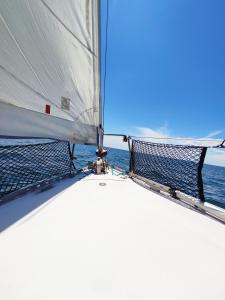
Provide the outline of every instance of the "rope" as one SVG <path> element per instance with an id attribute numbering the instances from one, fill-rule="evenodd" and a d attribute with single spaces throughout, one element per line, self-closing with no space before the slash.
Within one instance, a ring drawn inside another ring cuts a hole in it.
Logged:
<path id="1" fill-rule="evenodd" d="M 184 138 L 166 137 L 153 137 L 151 136 L 147 137 L 133 136 L 129 136 L 129 138 L 142 139 L 147 139 L 164 140 L 173 140 L 190 141 L 207 142 L 217 142 L 220 144 L 213 146 L 205 146 L 208 148 L 225 148 L 225 144 L 224 146 L 225 140 L 219 139 L 210 139 L 192 138 Z M 222 140 L 222 144 L 221 142 Z"/>
<path id="2" fill-rule="evenodd" d="M 104 136 L 112 136 L 123 137 L 123 141 L 125 142 L 129 141 L 128 142 L 133 139 L 146 139 L 165 140 L 178 140 L 185 141 L 189 140 L 190 141 L 209 142 L 218 142 L 218 145 L 212 146 L 196 145 L 196 146 L 200 146 L 208 148 L 225 148 L 225 140 L 219 139 L 204 139 L 198 138 L 200 139 L 190 138 L 182 138 L 164 137 L 149 137 L 131 136 L 123 134 L 104 133 Z M 195 146 L 195 145 L 192 144 L 191 146 Z M 189 144 L 185 144 L 186 146 Z"/>

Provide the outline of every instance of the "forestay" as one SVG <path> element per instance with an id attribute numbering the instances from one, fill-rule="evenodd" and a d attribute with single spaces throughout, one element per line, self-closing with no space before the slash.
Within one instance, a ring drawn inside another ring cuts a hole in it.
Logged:
<path id="1" fill-rule="evenodd" d="M 98 25 L 98 0 L 69 0 L 65 1 L 57 0 L 35 0 L 31 1 L 23 0 L 14 0 L 10 1 L 0 1 L 0 134 L 5 136 L 42 137 L 56 138 L 81 143 L 96 143 L 96 132 L 100 122 L 99 109 L 99 68 Z"/>

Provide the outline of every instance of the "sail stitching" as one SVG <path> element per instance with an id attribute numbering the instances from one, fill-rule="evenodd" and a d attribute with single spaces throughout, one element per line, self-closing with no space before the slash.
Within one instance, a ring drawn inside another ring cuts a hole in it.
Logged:
<path id="1" fill-rule="evenodd" d="M 83 114 L 87 112 L 95 109 L 94 105 L 93 107 L 89 108 L 88 108 L 84 110 L 80 113 L 79 112 L 79 116 L 78 114 L 74 120 L 78 120 Z"/>
<path id="2" fill-rule="evenodd" d="M 57 105 L 42 94 L 31 87 L 26 83 L 17 77 L 12 73 L 7 70 L 4 66 L 0 65 L 0 69 L 1 69 L 9 75 L 11 76 L 18 82 L 24 86 L 28 89 L 35 93 L 37 95 L 41 97 L 50 103 L 57 108 L 61 110 L 61 107 Z M 97 108 L 94 106 L 90 108 L 88 108 L 84 110 L 80 113 L 77 115 L 73 115 L 66 111 L 64 111 L 65 113 L 66 114 L 71 117 L 74 121 L 80 118 L 81 116 L 81 115 L 90 110 L 93 110 Z M 0 101 L 4 102 L 5 104 L 5 101 L 0 99 Z"/>
<path id="3" fill-rule="evenodd" d="M 39 92 L 34 89 L 25 82 L 20 79 L 15 75 L 6 69 L 4 66 L 0 65 L 0 69 L 1 69 L 16 80 L 18 82 L 28 89 L 33 92 L 37 95 L 39 96 L 50 103 L 57 108 L 61 110 L 61 107 L 56 104 Z M 72 118 L 73 118 L 75 117 L 71 114 L 65 111 L 66 114 Z"/>
<path id="4" fill-rule="evenodd" d="M 35 76 L 38 81 L 45 92 L 46 92 L 46 91 L 43 84 L 42 83 L 42 82 L 34 69 L 32 65 L 24 53 L 18 42 L 11 31 L 6 22 L 1 13 L 0 14 L 0 18 L 2 21 L 10 36 L 16 45 L 16 46 L 24 59 L 28 66 Z"/>
<path id="5" fill-rule="evenodd" d="M 44 0 L 41 0 L 42 3 L 48 10 L 56 19 L 74 38 L 87 50 L 94 56 L 96 56 L 94 52 L 77 37 L 67 26 L 55 13 L 48 5 Z"/>

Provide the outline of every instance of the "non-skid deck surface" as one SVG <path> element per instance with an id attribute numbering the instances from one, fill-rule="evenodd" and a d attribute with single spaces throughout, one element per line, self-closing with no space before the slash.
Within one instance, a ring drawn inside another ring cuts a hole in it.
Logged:
<path id="1" fill-rule="evenodd" d="M 207 217 L 172 202 L 138 185 L 131 180 L 112 175 L 90 175 L 72 185 L 68 185 L 60 192 L 16 223 L 3 231 L 0 235 L 0 297 L 5 300 L 12 299 L 20 300 L 47 299 L 124 299 L 193 299 L 200 300 L 225 299 L 224 271 L 225 267 L 225 226 Z M 42 197 L 47 191 L 39 194 L 29 195 L 19 199 L 21 205 L 29 196 L 31 201 L 38 201 L 38 197 Z M 12 208 L 12 202 L 0 207 L 0 217 L 2 209 L 7 215 L 7 207 Z"/>

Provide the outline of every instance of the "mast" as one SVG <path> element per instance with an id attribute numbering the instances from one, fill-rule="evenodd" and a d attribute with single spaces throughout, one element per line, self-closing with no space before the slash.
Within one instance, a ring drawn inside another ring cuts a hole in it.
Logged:
<path id="1" fill-rule="evenodd" d="M 101 0 L 98 0 L 98 40 L 98 52 L 99 62 L 98 66 L 99 70 L 98 69 L 99 75 L 99 119 L 98 136 L 98 150 L 101 152 L 103 149 L 103 135 L 104 129 L 102 126 L 103 115 L 102 98 L 101 79 Z"/>

